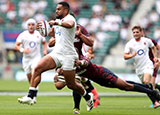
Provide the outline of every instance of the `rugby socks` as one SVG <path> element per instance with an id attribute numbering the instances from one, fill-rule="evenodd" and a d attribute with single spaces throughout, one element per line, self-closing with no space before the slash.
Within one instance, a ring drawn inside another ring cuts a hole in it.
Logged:
<path id="1" fill-rule="evenodd" d="M 28 97 L 29 97 L 33 99 L 34 95 L 35 96 L 37 92 L 36 88 L 32 87 L 29 88 Z"/>
<path id="2" fill-rule="evenodd" d="M 37 86 L 35 90 L 34 98 L 35 97 L 37 97 L 37 95 L 39 87 Z"/>
<path id="3" fill-rule="evenodd" d="M 79 105 L 80 107 L 81 95 L 74 91 L 73 90 L 73 94 L 74 104 L 74 108 L 76 108 L 80 110 L 80 108 Z"/>
<path id="4" fill-rule="evenodd" d="M 136 84 L 146 88 L 153 89 L 153 85 L 150 83 L 144 84 L 138 83 L 131 81 L 125 81 L 131 84 Z"/>
<path id="5" fill-rule="evenodd" d="M 153 104 L 156 100 L 154 96 L 153 95 L 153 90 L 152 90 L 148 88 L 143 87 L 137 84 L 134 84 L 134 89 L 132 90 L 144 93 L 147 93 L 148 96 L 151 100 Z M 144 83 L 144 85 L 145 85 L 145 84 Z"/>
<path id="6" fill-rule="evenodd" d="M 88 93 L 91 92 L 94 89 L 93 85 L 91 83 L 90 80 L 88 80 L 85 82 L 86 85 L 88 85 L 86 86 L 86 90 Z M 89 86 L 87 87 L 87 86 Z"/>
<path id="7" fill-rule="evenodd" d="M 83 96 L 87 102 L 90 98 L 90 94 L 89 96 L 88 93 L 87 94 L 86 89 L 83 95 Z"/>

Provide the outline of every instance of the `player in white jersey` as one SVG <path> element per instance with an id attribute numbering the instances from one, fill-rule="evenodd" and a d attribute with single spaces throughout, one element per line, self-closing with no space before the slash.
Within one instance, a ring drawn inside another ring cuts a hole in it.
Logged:
<path id="1" fill-rule="evenodd" d="M 38 81 L 37 83 L 37 79 L 41 79 L 40 74 L 41 76 L 41 73 L 48 70 L 53 69 L 59 66 L 62 66 L 67 87 L 77 92 L 82 95 L 83 95 L 87 102 L 87 110 L 90 111 L 93 107 L 93 94 L 88 94 L 84 89 L 82 86 L 75 82 L 75 68 L 74 63 L 77 58 L 78 60 L 78 56 L 74 47 L 74 40 L 76 28 L 76 22 L 74 17 L 69 14 L 69 10 L 70 8 L 68 3 L 66 2 L 59 2 L 56 8 L 56 21 L 52 20 L 48 23 L 52 26 L 54 26 L 55 36 L 56 41 L 55 46 L 52 52 L 41 59 L 37 66 L 34 68 L 33 75 L 31 82 L 30 89 L 27 97 L 23 100 L 19 101 L 21 103 L 33 104 L 33 96 L 35 92 L 35 89 L 39 83 Z"/>
<path id="2" fill-rule="evenodd" d="M 136 68 L 136 73 L 140 79 L 142 83 L 146 84 L 151 82 L 151 78 L 153 73 L 154 66 L 152 62 L 149 57 L 149 48 L 151 48 L 154 56 L 154 60 L 155 62 L 159 60 L 157 59 L 156 54 L 156 48 L 151 40 L 147 38 L 143 37 L 142 36 L 142 28 L 139 26 L 134 26 L 132 29 L 132 31 L 134 39 L 132 39 L 126 44 L 124 52 L 124 59 L 126 60 L 132 58 L 134 59 L 134 63 Z M 152 102 L 156 104 L 152 96 L 148 95 L 150 98 Z M 150 84 L 152 89 L 153 86 Z"/>
<path id="3" fill-rule="evenodd" d="M 143 37 L 141 37 L 141 27 L 137 26 L 135 26 L 135 28 L 134 26 L 132 30 L 134 38 L 135 39 L 132 39 L 126 44 L 124 54 L 124 59 L 128 59 L 133 58 L 135 63 L 136 71 L 137 75 L 139 76 L 143 83 L 149 83 L 152 75 L 153 73 L 153 64 L 151 60 L 149 58 L 149 48 L 151 48 L 154 56 L 154 60 L 156 61 L 157 60 L 156 55 L 156 48 L 151 40 L 147 38 Z"/>
<path id="4" fill-rule="evenodd" d="M 17 38 L 15 46 L 15 49 L 21 52 L 22 54 L 23 52 L 23 57 L 22 62 L 23 68 L 27 76 L 29 83 L 30 83 L 32 75 L 31 73 L 33 69 L 41 58 L 41 54 L 40 45 L 41 43 L 43 47 L 43 54 L 46 55 L 47 53 L 47 46 L 45 38 L 41 36 L 37 30 L 35 30 L 35 26 L 36 22 L 34 19 L 28 19 L 26 23 L 28 29 L 24 31 L 21 33 L 20 34 Z M 37 94 L 35 94 L 35 96 L 33 96 L 36 97 Z M 38 87 L 37 90 L 38 92 Z M 35 98 L 34 98 L 34 99 L 35 102 Z"/>

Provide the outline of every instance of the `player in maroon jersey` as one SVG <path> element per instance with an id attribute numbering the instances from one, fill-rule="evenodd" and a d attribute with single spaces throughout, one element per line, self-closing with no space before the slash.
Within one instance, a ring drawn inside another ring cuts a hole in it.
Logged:
<path id="1" fill-rule="evenodd" d="M 80 56 L 80 60 L 76 60 L 75 65 L 76 67 L 77 65 L 76 73 L 78 76 L 85 77 L 97 83 L 102 86 L 107 87 L 113 88 L 117 88 L 121 90 L 130 91 L 134 91 L 149 94 L 152 96 L 153 96 L 154 102 L 154 108 L 160 107 L 160 105 L 158 101 L 160 100 L 160 94 L 155 90 L 149 89 L 149 85 L 147 84 L 143 84 L 137 83 L 130 81 L 125 81 L 121 79 L 109 70 L 107 68 L 100 66 L 98 66 L 92 63 L 87 59 L 83 56 Z M 59 86 L 62 88 L 65 87 L 65 84 Z M 61 72 L 63 71 L 61 68 Z"/>
<path id="2" fill-rule="evenodd" d="M 160 92 L 160 85 L 159 85 L 156 83 L 155 82 L 157 76 L 158 68 L 155 67 L 154 70 L 151 80 L 152 83 L 154 88 L 157 88 Z M 160 46 L 154 39 L 147 37 L 145 37 L 151 39 L 153 43 L 156 47 L 158 50 L 158 56 L 160 59 Z M 149 57 L 150 59 L 153 63 L 154 65 L 155 63 L 153 59 L 154 58 L 151 48 L 149 48 Z M 142 30 L 142 36 L 146 36 L 144 28 Z"/>

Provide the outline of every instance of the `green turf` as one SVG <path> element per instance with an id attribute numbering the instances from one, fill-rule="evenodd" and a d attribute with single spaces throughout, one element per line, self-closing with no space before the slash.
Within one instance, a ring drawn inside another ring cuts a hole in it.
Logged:
<path id="1" fill-rule="evenodd" d="M 52 96 L 46 97 L 48 96 L 42 97 L 43 96 L 38 97 L 38 103 L 32 106 L 28 105 L 20 104 L 17 102 L 17 96 L 0 96 L 0 115 L 72 115 L 72 111 L 73 105 L 72 97 L 50 97 Z M 100 103 L 101 103 L 99 107 L 94 109 L 90 112 L 87 112 L 86 109 L 86 105 L 84 99 L 82 100 L 81 107 L 81 115 L 160 115 L 160 108 L 155 109 L 151 108 L 149 108 L 150 102 L 148 98 L 146 97 L 101 97 Z"/>
<path id="2" fill-rule="evenodd" d="M 27 81 L 20 81 L 20 82 L 13 80 L 0 80 L 0 92 L 7 91 L 11 91 L 9 92 L 13 91 L 12 92 L 16 91 L 20 92 L 24 91 L 28 91 L 29 85 Z M 52 82 L 41 82 L 39 86 L 39 90 L 40 92 L 43 91 L 41 92 L 48 91 L 54 91 L 58 92 L 65 91 L 72 91 L 66 87 L 63 89 L 59 91 L 57 90 Z M 117 89 L 103 87 L 95 83 L 92 84 L 96 87 L 96 88 L 98 92 L 115 92 L 119 93 L 117 92 L 123 92 Z M 124 93 L 126 92 L 124 91 L 123 91 Z"/>

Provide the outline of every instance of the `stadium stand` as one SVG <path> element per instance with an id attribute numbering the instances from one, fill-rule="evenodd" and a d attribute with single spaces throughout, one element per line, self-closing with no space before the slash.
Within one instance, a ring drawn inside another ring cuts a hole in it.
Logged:
<path id="1" fill-rule="evenodd" d="M 129 24 L 129 20 L 132 16 L 137 7 L 139 2 L 141 1 L 137 0 L 84 0 L 66 0 L 70 3 L 71 7 L 71 10 L 75 13 L 77 21 L 82 25 L 86 27 L 89 32 L 95 37 L 95 42 L 94 49 L 95 57 L 92 61 L 97 64 L 101 65 L 106 55 L 110 54 L 110 49 L 117 44 L 120 39 L 120 32 L 121 28 L 125 25 L 128 29 Z M 57 1 L 59 0 L 1 0 L 0 3 L 0 31 L 2 32 L 3 40 L 4 38 L 4 33 L 10 31 L 12 32 L 10 33 L 5 35 L 10 36 L 10 41 L 12 38 L 12 45 L 9 44 L 5 45 L 6 51 L 7 52 L 5 56 L 6 57 L 13 51 L 16 59 L 11 61 L 6 62 L 17 64 L 21 62 L 21 54 L 13 50 L 13 45 L 14 45 L 16 38 L 17 35 L 24 29 L 25 29 L 25 23 L 24 23 L 27 19 L 31 17 L 36 19 L 38 21 L 42 19 L 50 20 L 55 18 L 55 14 L 54 14 L 56 6 Z M 6 44 L 5 40 L 4 41 L 0 43 L 1 44 Z M 18 69 L 14 69 L 15 72 Z M 18 68 L 21 67 L 20 65 Z M 7 60 L 9 60 L 8 57 Z"/>

